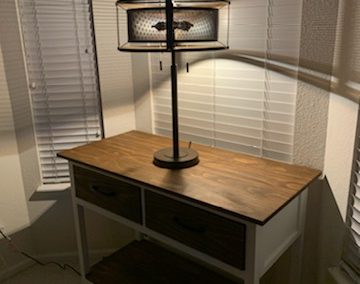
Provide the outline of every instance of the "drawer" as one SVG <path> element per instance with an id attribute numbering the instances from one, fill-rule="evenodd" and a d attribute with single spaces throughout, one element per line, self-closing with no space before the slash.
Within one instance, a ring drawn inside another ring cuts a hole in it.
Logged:
<path id="1" fill-rule="evenodd" d="M 137 223 L 141 223 L 141 199 L 140 188 L 135 186 L 90 170 L 74 166 L 74 179 L 76 192 L 76 196 L 84 200 L 122 216 Z"/>
<path id="2" fill-rule="evenodd" d="M 151 229 L 215 258 L 240 269 L 245 269 L 245 247 L 246 225 L 235 222 L 192 206 L 172 199 L 152 192 L 147 191 L 145 194 L 146 210 L 146 226 Z"/>

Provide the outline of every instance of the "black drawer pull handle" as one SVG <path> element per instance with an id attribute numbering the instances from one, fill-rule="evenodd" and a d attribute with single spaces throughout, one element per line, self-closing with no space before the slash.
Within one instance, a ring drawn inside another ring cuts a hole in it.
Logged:
<path id="1" fill-rule="evenodd" d="M 95 185 L 91 185 L 90 188 L 90 190 L 96 193 L 98 193 L 107 197 L 112 197 L 116 196 L 116 192 L 111 188 L 110 187 L 106 187 Z"/>
<path id="2" fill-rule="evenodd" d="M 206 227 L 201 225 L 190 224 L 180 219 L 179 217 L 175 216 L 174 215 L 173 220 L 174 222 L 181 227 L 187 230 L 192 232 L 201 234 L 206 232 Z"/>

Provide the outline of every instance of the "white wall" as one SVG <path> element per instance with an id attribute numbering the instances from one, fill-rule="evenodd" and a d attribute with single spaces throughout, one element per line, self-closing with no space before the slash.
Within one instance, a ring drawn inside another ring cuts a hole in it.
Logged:
<path id="1" fill-rule="evenodd" d="M 3 54 L 0 45 L 0 169 L 1 191 L 0 206 L 0 224 L 6 228 L 6 232 L 11 233 L 23 229 L 28 226 L 30 222 L 28 212 L 21 174 L 21 169 L 17 146 L 11 103 L 9 95 L 3 62 Z M 3 24 L 0 17 L 0 25 Z M 0 10 L 4 6 L 0 5 Z"/>
<path id="2" fill-rule="evenodd" d="M 12 7 L 8 1 L 0 1 L 0 32 L 1 36 L 0 43 L 0 170 L 0 178 L 1 182 L 0 191 L 0 227 L 4 227 L 4 231 L 8 234 L 13 235 L 13 240 L 20 246 L 30 252 L 33 252 L 33 245 L 30 232 L 26 229 L 30 226 L 30 218 L 28 210 L 26 196 L 24 190 L 24 185 L 22 177 L 21 166 L 15 129 L 12 106 L 9 87 L 13 81 L 11 77 L 6 75 L 5 68 L 5 56 L 7 56 L 6 60 L 11 60 L 16 57 L 16 53 L 8 55 L 4 54 L 1 43 L 2 41 L 11 31 L 3 31 L 2 28 L 8 20 L 7 17 L 3 17 L 3 13 L 5 13 Z M 13 252 L 0 237 L 0 279 L 9 268 L 20 264 L 24 260 L 21 256 Z M 22 232 L 19 234 L 13 234 L 17 232 Z"/>
<path id="3" fill-rule="evenodd" d="M 348 99 L 335 94 L 330 94 L 327 135 L 324 172 L 327 178 L 336 200 L 342 217 L 345 221 L 351 174 L 353 153 L 357 123 L 358 109 L 358 104 Z"/>
<path id="4" fill-rule="evenodd" d="M 133 78 L 135 78 L 133 87 L 134 99 L 136 128 L 137 130 L 152 133 L 153 131 L 153 120 L 152 97 L 152 93 L 150 81 L 151 74 L 149 68 L 149 54 L 145 53 L 136 53 L 131 55 L 132 67 L 132 74 Z"/>

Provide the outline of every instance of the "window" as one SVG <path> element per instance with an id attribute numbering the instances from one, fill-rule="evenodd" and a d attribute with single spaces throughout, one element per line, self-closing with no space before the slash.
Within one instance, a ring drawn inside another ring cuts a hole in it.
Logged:
<path id="1" fill-rule="evenodd" d="M 297 84 L 296 71 L 298 67 L 300 42 L 302 1 L 256 0 L 233 0 L 230 7 L 230 52 L 223 54 L 218 52 L 210 53 L 182 53 L 179 75 L 179 112 L 180 134 L 182 139 L 283 161 L 292 162 Z M 151 69 L 155 133 L 171 136 L 171 92 L 169 78 L 170 60 L 168 54 L 151 54 Z M 291 64 L 295 72 L 290 77 L 270 70 L 269 65 L 279 57 L 286 58 L 286 62 Z M 263 65 L 257 66 L 244 60 L 244 55 L 249 60 L 255 59 Z M 185 62 L 190 62 L 190 73 L 186 73 Z M 164 71 L 159 70 L 159 61 L 163 61 Z"/>
<path id="2" fill-rule="evenodd" d="M 353 171 L 351 180 L 350 191 L 348 201 L 348 206 L 346 220 L 347 230 L 345 235 L 344 246 L 342 261 L 341 266 L 349 275 L 354 281 L 354 283 L 360 283 L 360 175 L 359 140 L 360 130 L 359 126 L 360 118 L 359 116 L 358 122 L 354 155 L 353 167 Z"/>
<path id="3" fill-rule="evenodd" d="M 95 56 L 92 26 L 89 3 L 85 0 L 59 0 L 55 1 L 41 0 L 19 0 L 20 15 L 23 35 L 33 114 L 42 180 L 43 184 L 49 184 L 69 182 L 69 169 L 66 161 L 56 157 L 57 152 L 93 141 L 98 140 L 102 137 L 102 126 L 100 102 Z"/>

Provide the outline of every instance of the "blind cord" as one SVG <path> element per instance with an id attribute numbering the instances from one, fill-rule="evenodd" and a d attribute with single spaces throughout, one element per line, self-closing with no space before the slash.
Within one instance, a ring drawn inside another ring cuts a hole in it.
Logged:
<path id="1" fill-rule="evenodd" d="M 77 270 L 72 266 L 68 264 L 61 264 L 57 262 L 53 261 L 47 262 L 43 262 L 27 253 L 19 249 L 9 236 L 7 236 L 0 228 L 0 234 L 9 244 L 13 250 L 19 253 L 25 257 L 42 266 L 46 266 L 52 264 L 57 266 L 61 269 L 65 271 L 67 267 L 80 276 L 81 275 L 79 271 Z"/>

